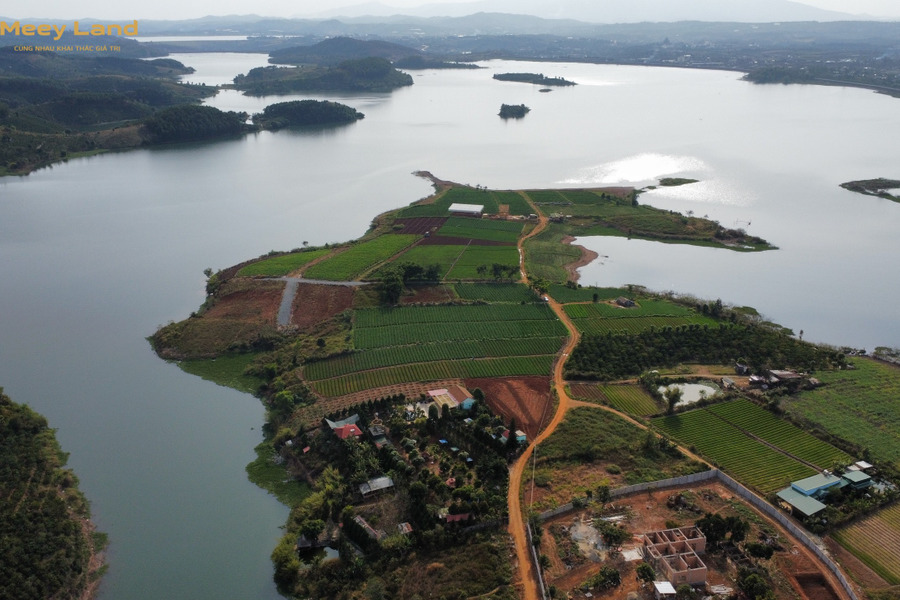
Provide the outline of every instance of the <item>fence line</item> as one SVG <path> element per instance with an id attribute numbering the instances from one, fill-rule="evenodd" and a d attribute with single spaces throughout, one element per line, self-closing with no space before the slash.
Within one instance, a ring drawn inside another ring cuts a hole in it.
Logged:
<path id="1" fill-rule="evenodd" d="M 548 600 L 547 593 L 545 588 L 542 570 L 537 553 L 537 550 L 533 542 L 532 531 L 530 522 L 526 522 L 526 528 L 527 540 L 529 547 L 533 567 L 536 573 L 541 594 L 543 600 Z"/>
<path id="2" fill-rule="evenodd" d="M 717 480 L 772 519 L 776 521 L 813 553 L 831 571 L 851 600 L 859 600 L 858 595 L 838 566 L 814 538 L 774 506 L 729 476 L 716 468 L 700 473 L 622 487 L 610 491 L 610 498 L 614 499 L 648 490 L 650 491 L 683 486 L 713 479 Z M 544 521 L 577 509 L 572 502 L 540 514 L 539 518 Z"/>

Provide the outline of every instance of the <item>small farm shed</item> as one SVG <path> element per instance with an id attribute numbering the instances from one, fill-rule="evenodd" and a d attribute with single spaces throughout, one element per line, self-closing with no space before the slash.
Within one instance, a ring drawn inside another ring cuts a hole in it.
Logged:
<path id="1" fill-rule="evenodd" d="M 484 210 L 484 205 L 465 204 L 459 203 L 454 203 L 449 206 L 449 212 L 453 215 L 466 216 L 481 217 Z"/>
<path id="2" fill-rule="evenodd" d="M 656 600 L 671 599 L 676 597 L 676 591 L 673 585 L 667 581 L 654 581 L 654 596 Z"/>
<path id="3" fill-rule="evenodd" d="M 801 493 L 791 487 L 787 487 L 777 493 L 777 496 L 788 509 L 793 513 L 798 513 L 806 517 L 812 516 L 825 509 L 826 505 L 811 497 Z"/>
<path id="4" fill-rule="evenodd" d="M 842 475 L 842 478 L 848 482 L 849 486 L 853 489 L 863 489 L 869 487 L 872 483 L 872 477 L 860 470 L 849 470 Z"/>
<path id="5" fill-rule="evenodd" d="M 361 495 L 365 498 L 394 487 L 394 483 L 390 477 L 384 476 L 378 478 L 372 479 L 360 485 L 359 488 Z"/>

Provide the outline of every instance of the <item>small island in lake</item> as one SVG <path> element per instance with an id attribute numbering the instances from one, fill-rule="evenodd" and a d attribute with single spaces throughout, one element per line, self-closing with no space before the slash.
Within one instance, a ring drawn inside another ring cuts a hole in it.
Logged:
<path id="1" fill-rule="evenodd" d="M 282 67 L 270 66 L 251 69 L 246 75 L 239 75 L 234 78 L 234 87 L 243 91 L 245 95 L 259 96 L 297 92 L 389 92 L 398 88 L 413 85 L 412 76 L 396 70 L 388 59 L 377 57 L 345 60 L 334 67 Z"/>
<path id="2" fill-rule="evenodd" d="M 263 112 L 253 116 L 254 123 L 264 129 L 273 130 L 285 127 L 296 126 L 325 125 L 350 123 L 364 118 L 364 115 L 351 107 L 331 101 L 302 100 L 277 103 L 266 106 Z"/>
<path id="3" fill-rule="evenodd" d="M 840 184 L 842 188 L 855 192 L 867 195 L 875 196 L 891 200 L 896 202 L 900 202 L 900 194 L 890 192 L 900 190 L 900 180 L 896 180 L 884 178 L 877 178 L 875 179 L 851 181 Z"/>
<path id="4" fill-rule="evenodd" d="M 511 119 L 509 118 L 519 119 L 523 118 L 530 110 L 530 108 L 523 104 L 517 105 L 502 104 L 500 109 L 499 116 L 504 119 Z"/>
<path id="5" fill-rule="evenodd" d="M 658 181 L 660 186 L 669 187 L 674 187 L 698 182 L 698 180 L 688 178 L 668 177 L 666 178 L 662 178 Z"/>
<path id="6" fill-rule="evenodd" d="M 502 81 L 509 81 L 529 83 L 545 86 L 573 86 L 577 83 L 558 77 L 547 77 L 542 74 L 528 73 L 503 73 L 493 75 L 494 79 Z"/>

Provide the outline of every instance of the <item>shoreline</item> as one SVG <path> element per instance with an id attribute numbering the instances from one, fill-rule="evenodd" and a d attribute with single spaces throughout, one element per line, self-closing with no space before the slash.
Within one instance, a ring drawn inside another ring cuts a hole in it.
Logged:
<path id="1" fill-rule="evenodd" d="M 566 234 L 561 240 L 563 244 L 569 245 L 580 249 L 581 255 L 577 260 L 567 264 L 564 267 L 568 275 L 569 280 L 577 283 L 580 278 L 579 268 L 583 267 L 589 264 L 599 257 L 598 253 L 588 249 L 581 245 L 571 243 L 578 239 Z"/>

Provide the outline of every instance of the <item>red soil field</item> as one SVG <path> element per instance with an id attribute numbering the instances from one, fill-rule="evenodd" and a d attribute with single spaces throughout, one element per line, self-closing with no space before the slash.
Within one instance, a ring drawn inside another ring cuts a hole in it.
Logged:
<path id="1" fill-rule="evenodd" d="M 213 306 L 203 314 L 203 319 L 226 319 L 238 321 L 269 323 L 274 324 L 285 284 L 281 282 L 264 282 L 251 288 L 234 292 L 219 298 Z"/>
<path id="2" fill-rule="evenodd" d="M 301 329 L 305 329 L 336 315 L 351 307 L 354 294 L 354 288 L 346 286 L 300 283 L 292 305 L 291 323 Z"/>
<path id="3" fill-rule="evenodd" d="M 447 217 L 418 217 L 416 218 L 400 218 L 395 220 L 393 224 L 402 224 L 403 228 L 396 233 L 409 234 L 417 234 L 422 235 L 432 230 L 437 231 L 446 221 Z"/>
<path id="4" fill-rule="evenodd" d="M 534 439 L 542 428 L 553 417 L 553 409 L 551 405 L 550 382 L 549 377 L 509 377 L 507 378 L 482 378 L 465 380 L 466 387 L 471 391 L 475 388 L 480 388 L 484 393 L 488 407 L 508 421 L 515 418 L 517 428 L 523 430 L 530 440 Z"/>

